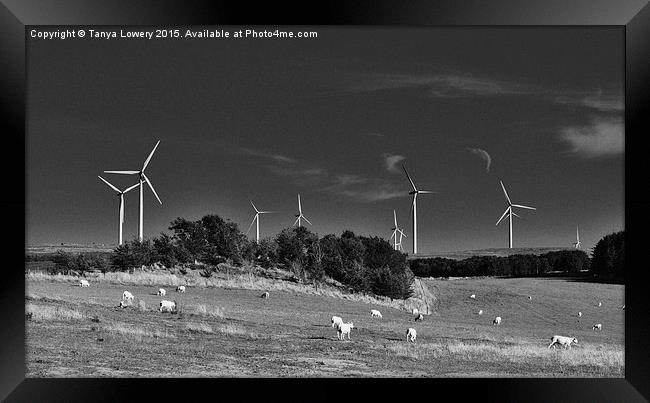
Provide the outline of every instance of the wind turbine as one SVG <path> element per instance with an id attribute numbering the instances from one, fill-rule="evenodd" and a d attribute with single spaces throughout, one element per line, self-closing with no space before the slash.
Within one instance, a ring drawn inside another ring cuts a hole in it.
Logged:
<path id="1" fill-rule="evenodd" d="M 413 217 L 413 254 L 417 254 L 417 202 L 416 204 L 418 194 L 427 194 L 436 193 L 436 192 L 425 190 L 418 190 L 410 176 L 407 171 L 404 164 L 402 166 L 413 189 L 413 191 L 409 192 L 409 195 L 413 195 L 413 199 L 412 203 L 411 210 Z"/>
<path id="2" fill-rule="evenodd" d="M 301 201 L 299 193 L 298 195 L 298 205 L 299 209 L 298 214 L 295 215 L 297 218 L 295 222 L 294 221 L 294 225 L 298 224 L 298 227 L 302 226 L 301 225 L 301 218 L 311 225 L 313 224 L 303 215 L 301 207 Z"/>
<path id="3" fill-rule="evenodd" d="M 397 250 L 401 248 L 401 244 L 402 236 L 406 236 L 405 235 L 402 230 L 398 227 L 395 209 L 394 211 L 394 228 L 390 228 L 394 231 L 389 239 L 395 238 L 394 239 L 394 249 Z M 399 232 L 400 234 L 400 239 L 398 243 L 397 237 L 397 233 Z"/>
<path id="4" fill-rule="evenodd" d="M 407 237 L 401 229 L 399 229 L 400 235 L 400 239 L 398 243 L 397 244 L 398 248 L 403 251 L 402 242 L 402 237 Z"/>
<path id="5" fill-rule="evenodd" d="M 149 155 L 145 161 L 141 170 L 137 171 L 104 171 L 105 173 L 126 174 L 128 175 L 135 174 L 139 175 L 140 196 L 139 199 L 139 240 L 142 241 L 143 239 L 143 196 L 144 190 L 143 183 L 146 182 L 156 197 L 160 204 L 162 204 L 162 202 L 158 196 L 150 181 L 147 177 L 144 172 L 154 153 L 156 149 L 160 142 L 160 139 L 154 147 L 152 151 Z"/>
<path id="6" fill-rule="evenodd" d="M 121 246 L 123 242 L 123 233 L 124 211 L 124 194 L 128 192 L 138 186 L 138 184 L 135 184 L 127 188 L 123 191 L 121 191 L 116 187 L 100 176 L 97 176 L 105 183 L 114 190 L 116 191 L 120 199 L 119 210 L 119 234 L 118 239 Z"/>
<path id="7" fill-rule="evenodd" d="M 250 230 L 254 222 L 257 222 L 256 229 L 256 242 L 259 243 L 259 216 L 260 214 L 273 213 L 272 211 L 258 211 L 252 200 L 251 199 L 251 204 L 256 212 L 256 213 L 246 233 L 247 235 Z"/>
<path id="8" fill-rule="evenodd" d="M 579 239 L 579 236 L 578 227 L 576 227 L 576 241 L 577 242 L 573 243 L 576 249 L 579 249 L 581 243 Z"/>
<path id="9" fill-rule="evenodd" d="M 522 208 L 527 209 L 536 210 L 536 208 L 517 204 L 512 204 L 504 185 L 501 180 L 500 183 L 508 203 L 508 207 L 500 218 L 495 225 L 498 225 L 507 214 L 509 218 L 509 248 L 513 248 L 513 241 L 512 220 L 512 216 L 520 217 L 512 210 L 512 207 Z"/>

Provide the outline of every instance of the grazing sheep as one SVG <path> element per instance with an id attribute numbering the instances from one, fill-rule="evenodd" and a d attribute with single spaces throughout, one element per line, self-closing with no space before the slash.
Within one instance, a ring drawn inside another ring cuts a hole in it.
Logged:
<path id="1" fill-rule="evenodd" d="M 410 341 L 415 342 L 417 335 L 417 333 L 415 329 L 413 328 L 409 328 L 406 332 L 406 336 L 407 342 Z"/>
<path id="2" fill-rule="evenodd" d="M 412 313 L 412 315 L 416 316 L 420 313 L 419 312 L 417 308 L 413 308 Z"/>
<path id="3" fill-rule="evenodd" d="M 371 317 L 377 317 L 382 318 L 382 315 L 380 311 L 375 309 L 371 310 Z"/>
<path id="4" fill-rule="evenodd" d="M 599 324 L 595 324 L 592 328 L 592 330 L 602 330 L 602 324 L 598 323 Z"/>
<path id="5" fill-rule="evenodd" d="M 261 298 L 269 298 L 269 294 L 268 292 L 264 292 L 261 296 Z"/>
<path id="6" fill-rule="evenodd" d="M 332 316 L 331 321 L 331 325 L 333 328 L 338 326 L 339 324 L 343 324 L 343 321 L 341 317 L 337 316 Z"/>
<path id="7" fill-rule="evenodd" d="M 355 328 L 354 327 L 352 322 L 348 322 L 350 323 L 342 323 L 337 325 L 337 329 L 338 337 L 339 340 L 343 340 L 345 335 L 347 334 L 348 335 L 348 339 L 350 339 L 350 335 L 351 329 Z"/>
<path id="8" fill-rule="evenodd" d="M 532 300 L 532 296 L 528 296 L 528 300 Z"/>
<path id="9" fill-rule="evenodd" d="M 176 292 L 178 292 L 185 293 L 186 289 L 187 288 L 183 285 L 180 285 L 176 287 Z"/>
<path id="10" fill-rule="evenodd" d="M 88 281 L 84 279 L 81 279 L 79 285 L 81 287 L 89 287 L 89 285 L 90 285 Z"/>
<path id="11" fill-rule="evenodd" d="M 624 305 L 620 308 L 623 310 L 625 310 L 625 305 Z"/>
<path id="12" fill-rule="evenodd" d="M 483 310 L 479 310 L 478 315 L 482 315 L 483 314 Z"/>
<path id="13" fill-rule="evenodd" d="M 423 316 L 422 314 L 418 314 L 418 315 L 414 320 L 415 322 L 419 321 L 423 321 Z"/>
<path id="14" fill-rule="evenodd" d="M 165 296 L 166 294 L 166 290 L 162 288 L 159 288 L 157 295 L 160 296 Z"/>
<path id="15" fill-rule="evenodd" d="M 576 338 L 561 336 L 556 335 L 552 337 L 552 339 L 551 343 L 548 348 L 551 348 L 551 345 L 554 349 L 556 344 L 562 345 L 565 349 L 570 348 L 572 343 L 577 344 L 578 344 L 578 340 Z"/>
<path id="16" fill-rule="evenodd" d="M 500 325 L 502 320 L 503 319 L 499 316 L 497 316 L 493 321 L 493 325 Z"/>
<path id="17" fill-rule="evenodd" d="M 160 303 L 160 312 L 162 312 L 165 310 L 169 312 L 171 312 L 176 309 L 176 303 L 171 301 L 166 300 L 162 300 Z"/>
<path id="18" fill-rule="evenodd" d="M 581 317 L 582 316 L 582 312 L 578 312 L 578 317 Z"/>
<path id="19" fill-rule="evenodd" d="M 471 299 L 475 299 L 476 298 L 475 294 L 472 294 L 470 297 Z"/>
<path id="20" fill-rule="evenodd" d="M 132 301 L 134 300 L 134 296 L 128 291 L 125 290 L 123 293 L 122 297 L 122 301 L 130 300 Z"/>
<path id="21" fill-rule="evenodd" d="M 600 308 L 602 306 L 602 302 L 599 302 L 598 305 Z"/>
<path id="22" fill-rule="evenodd" d="M 130 305 L 127 301 L 128 300 L 122 300 L 121 302 L 120 300 L 119 307 L 124 308 L 125 308 Z"/>

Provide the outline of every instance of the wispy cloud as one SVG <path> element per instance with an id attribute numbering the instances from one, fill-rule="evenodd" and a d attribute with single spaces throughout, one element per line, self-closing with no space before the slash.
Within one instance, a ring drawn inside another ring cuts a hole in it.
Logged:
<path id="1" fill-rule="evenodd" d="M 482 149 L 478 148 L 467 148 L 467 150 L 476 155 L 477 155 L 486 161 L 486 172 L 489 172 L 490 167 L 492 159 L 491 158 L 488 152 Z"/>
<path id="2" fill-rule="evenodd" d="M 369 133 L 368 136 L 377 137 L 385 137 L 385 135 L 380 133 L 374 132 L 376 133 Z"/>
<path id="3" fill-rule="evenodd" d="M 260 157 L 272 160 L 279 162 L 292 163 L 296 162 L 295 160 L 289 157 L 280 154 L 274 153 L 262 152 L 243 147 L 241 147 L 240 150 L 242 152 L 249 155 Z"/>
<path id="4" fill-rule="evenodd" d="M 598 117 L 592 119 L 591 123 L 583 126 L 570 126 L 561 129 L 559 135 L 560 139 L 568 143 L 570 147 L 569 152 L 585 158 L 591 158 L 618 155 L 624 153 L 624 130 L 623 123 L 621 118 L 608 118 Z"/>
<path id="5" fill-rule="evenodd" d="M 602 90 L 599 90 L 597 94 L 592 94 L 572 96 L 560 96 L 555 99 L 555 102 L 559 104 L 577 106 L 593 109 L 600 112 L 619 112 L 624 110 L 624 99 L 622 94 L 603 94 Z"/>
<path id="6" fill-rule="evenodd" d="M 384 162 L 386 168 L 389 172 L 398 173 L 400 172 L 398 168 L 396 166 L 399 162 L 404 160 L 407 158 L 406 157 L 399 155 L 394 155 L 389 153 L 385 153 L 383 154 Z"/>
<path id="7" fill-rule="evenodd" d="M 268 166 L 269 170 L 270 170 L 276 174 L 283 176 L 292 177 L 317 177 L 323 175 L 324 173 L 323 169 L 319 168 L 301 168 L 295 169 L 275 166 L 271 165 L 272 166 Z"/>

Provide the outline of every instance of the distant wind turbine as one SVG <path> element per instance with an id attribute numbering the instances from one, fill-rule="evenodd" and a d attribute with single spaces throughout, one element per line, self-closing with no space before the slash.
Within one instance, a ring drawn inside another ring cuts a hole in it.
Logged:
<path id="1" fill-rule="evenodd" d="M 418 194 L 427 194 L 436 193 L 436 192 L 425 190 L 418 190 L 410 176 L 407 171 L 404 164 L 402 166 L 413 189 L 409 194 L 413 196 L 411 210 L 413 217 L 413 254 L 417 254 L 417 202 L 416 204 Z"/>
<path id="2" fill-rule="evenodd" d="M 406 236 L 405 235 L 402 230 L 398 227 L 395 209 L 394 212 L 394 228 L 390 228 L 394 231 L 389 239 L 393 239 L 394 237 L 394 249 L 398 251 L 401 247 L 402 236 Z M 398 243 L 397 237 L 397 233 L 399 232 L 400 234 L 400 238 Z"/>
<path id="3" fill-rule="evenodd" d="M 398 243 L 397 245 L 399 249 L 399 250 L 403 251 L 402 242 L 402 237 L 407 237 L 404 232 L 400 229 L 399 230 L 400 234 L 400 238 Z"/>
<path id="4" fill-rule="evenodd" d="M 573 243 L 576 249 L 579 249 L 581 244 L 580 239 L 579 241 L 579 236 L 578 227 L 576 227 L 576 241 L 577 242 Z"/>
<path id="5" fill-rule="evenodd" d="M 510 199 L 505 188 L 504 184 L 500 181 L 503 191 L 508 203 L 508 207 L 503 214 L 496 224 L 497 226 L 501 222 L 506 215 L 509 217 L 509 248 L 513 248 L 513 239 L 512 220 L 512 216 L 520 217 L 512 210 L 512 207 L 522 208 L 527 209 L 536 210 L 536 208 L 517 204 L 512 204 Z"/>
<path id="6" fill-rule="evenodd" d="M 259 215 L 261 214 L 274 213 L 271 211 L 259 211 L 253 203 L 253 201 L 251 201 L 251 205 L 252 205 L 256 213 L 246 233 L 247 235 L 250 230 L 254 222 L 257 222 L 256 227 L 256 242 L 259 243 Z"/>
<path id="7" fill-rule="evenodd" d="M 127 188 L 123 192 L 116 187 L 100 176 L 98 176 L 101 180 L 114 190 L 116 191 L 120 199 L 119 208 L 119 227 L 118 244 L 122 246 L 123 240 L 123 233 L 124 211 L 124 194 L 128 192 L 138 186 L 137 183 Z"/>
<path id="8" fill-rule="evenodd" d="M 302 212 L 300 195 L 298 193 L 298 214 L 295 215 L 297 218 L 295 222 L 294 223 L 295 226 L 297 222 L 298 227 L 302 226 L 301 225 L 301 218 L 311 225 L 313 224 L 304 216 Z"/>
<path id="9" fill-rule="evenodd" d="M 144 190 L 143 183 L 146 182 L 156 197 L 160 204 L 162 204 L 162 202 L 158 196 L 150 181 L 147 177 L 144 172 L 154 153 L 156 149 L 160 142 L 160 139 L 154 147 L 152 151 L 149 155 L 145 161 L 141 170 L 137 171 L 104 171 L 105 173 L 124 174 L 130 175 L 135 174 L 139 175 L 140 196 L 139 201 L 139 240 L 142 241 L 143 239 L 143 196 Z"/>

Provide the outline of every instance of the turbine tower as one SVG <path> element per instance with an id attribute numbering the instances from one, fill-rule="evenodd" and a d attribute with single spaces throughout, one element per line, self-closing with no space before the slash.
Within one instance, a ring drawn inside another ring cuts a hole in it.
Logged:
<path id="1" fill-rule="evenodd" d="M 576 227 L 576 241 L 577 242 L 573 243 L 576 249 L 579 249 L 581 244 L 580 239 L 579 241 L 579 236 L 578 227 Z"/>
<path id="2" fill-rule="evenodd" d="M 311 225 L 313 224 L 303 215 L 301 207 L 301 201 L 299 193 L 298 195 L 298 214 L 295 215 L 297 218 L 295 222 L 294 223 L 295 226 L 297 222 L 298 227 L 302 226 L 301 225 L 301 218 Z"/>
<path id="3" fill-rule="evenodd" d="M 517 204 L 512 204 L 510 199 L 505 188 L 504 184 L 500 181 L 501 186 L 508 203 L 508 206 L 503 214 L 496 224 L 497 226 L 507 214 L 509 218 L 509 248 L 513 248 L 513 240 L 512 219 L 513 216 L 520 217 L 511 209 L 514 207 L 527 209 L 536 210 L 536 208 Z"/>
<path id="4" fill-rule="evenodd" d="M 124 211 L 124 194 L 128 192 L 138 186 L 138 184 L 135 184 L 127 188 L 123 191 L 121 191 L 116 187 L 100 176 L 98 176 L 101 180 L 114 190 L 116 191 L 120 199 L 119 208 L 119 227 L 118 244 L 122 246 L 123 240 L 123 233 Z"/>
<path id="5" fill-rule="evenodd" d="M 139 201 L 139 229 L 138 234 L 140 242 L 143 240 L 143 196 L 144 190 L 143 183 L 146 182 L 156 197 L 160 204 L 162 204 L 162 202 L 158 196 L 150 181 L 145 174 L 145 170 L 153 155 L 156 149 L 160 142 L 160 139 L 154 147 L 152 151 L 149 155 L 145 161 L 141 170 L 137 171 L 104 171 L 105 173 L 124 174 L 130 175 L 135 174 L 139 175 L 140 196 Z"/>
<path id="6" fill-rule="evenodd" d="M 394 250 L 398 250 L 402 248 L 401 247 L 402 236 L 406 236 L 405 235 L 402 230 L 398 227 L 395 209 L 394 212 L 394 227 L 390 229 L 394 231 L 389 239 L 393 239 L 394 237 Z M 397 233 L 399 232 L 400 234 L 400 238 L 398 243 L 397 237 Z"/>
<path id="7" fill-rule="evenodd" d="M 412 191 L 407 194 L 414 196 L 413 197 L 412 205 L 411 208 L 411 212 L 413 216 L 413 254 L 417 254 L 417 202 L 416 204 L 418 194 L 427 194 L 436 193 L 436 192 L 425 190 L 418 190 L 410 176 L 407 171 L 404 164 L 402 165 L 403 169 L 406 174 L 409 181 L 413 189 Z"/>
<path id="8" fill-rule="evenodd" d="M 251 204 L 253 207 L 256 213 L 246 233 L 247 235 L 250 230 L 254 222 L 257 222 L 256 229 L 256 243 L 259 243 L 259 216 L 260 214 L 273 213 L 272 211 L 261 211 L 257 210 L 257 209 L 252 200 L 251 199 Z"/>

